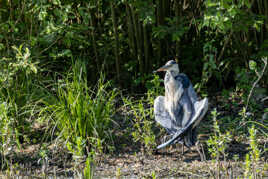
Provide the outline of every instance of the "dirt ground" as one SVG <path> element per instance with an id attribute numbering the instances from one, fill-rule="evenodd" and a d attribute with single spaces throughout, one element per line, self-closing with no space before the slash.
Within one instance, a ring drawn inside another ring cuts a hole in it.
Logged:
<path id="1" fill-rule="evenodd" d="M 222 159 L 218 162 L 211 160 L 203 140 L 199 146 L 201 153 L 203 148 L 204 153 L 200 154 L 206 157 L 201 162 L 201 157 L 197 149 L 194 147 L 190 149 L 184 148 L 184 152 L 182 155 L 182 148 L 181 144 L 177 144 L 158 151 L 151 154 L 144 153 L 139 150 L 133 150 L 133 146 L 125 147 L 125 150 L 111 155 L 107 154 L 98 155 L 94 161 L 93 172 L 95 178 L 153 178 L 154 175 L 157 178 L 216 178 L 219 176 L 222 178 L 243 178 L 245 165 L 243 161 L 248 150 L 249 144 L 243 143 L 231 143 L 228 147 L 227 152 L 230 154 L 226 162 Z M 9 172 L 10 176 L 23 176 L 27 178 L 44 178 L 48 176 L 59 178 L 77 178 L 81 175 L 85 163 L 85 159 L 78 160 L 74 162 L 72 155 L 62 146 L 54 144 L 50 146 L 49 145 L 45 160 L 40 160 L 40 150 L 42 150 L 39 145 L 28 146 L 25 149 L 10 157 L 13 163 Z M 258 176 L 261 178 L 268 178 L 268 170 L 267 165 L 268 157 L 267 152 L 261 155 L 261 159 L 257 166 L 260 172 Z M 267 146 L 268 139 L 263 139 L 262 143 Z M 232 159 L 234 155 L 238 155 L 238 159 L 236 161 Z M 1 176 L 7 176 L 6 170 Z"/>
<path id="2" fill-rule="evenodd" d="M 249 143 L 248 139 L 242 140 L 237 135 L 228 146 L 226 150 L 228 154 L 226 161 L 222 159 L 218 161 L 213 161 L 209 156 L 206 142 L 211 133 L 212 125 L 211 119 L 204 119 L 198 127 L 199 135 L 198 134 L 200 154 L 195 146 L 190 149 L 185 148 L 183 155 L 181 144 L 177 144 L 158 151 L 154 151 L 151 155 L 146 153 L 139 144 L 135 144 L 131 139 L 131 135 L 128 128 L 129 122 L 122 120 L 118 130 L 122 134 L 117 134 L 118 138 L 116 140 L 115 146 L 116 150 L 111 154 L 102 153 L 95 158 L 93 167 L 94 178 L 155 178 L 184 178 L 244 178 L 245 155 L 249 152 Z M 24 176 L 27 178 L 44 178 L 48 176 L 59 178 L 76 178 L 81 177 L 85 162 L 85 158 L 74 158 L 66 148 L 64 141 L 54 141 L 47 143 L 40 143 L 32 145 L 25 145 L 20 149 L 16 149 L 5 157 L 9 162 L 9 170 L 3 170 L 0 176 L 7 178 L 17 176 Z M 261 159 L 254 170 L 258 171 L 258 178 L 268 178 L 268 151 L 264 152 L 263 149 L 267 149 L 268 143 L 268 139 L 264 137 L 258 137 L 258 144 L 262 150 L 261 155 Z M 224 101 L 215 97 L 214 102 L 211 106 L 216 106 L 222 116 L 231 116 L 238 111 L 239 105 L 232 105 L 231 101 Z M 160 144 L 160 140 L 163 136 L 162 132 L 157 138 L 157 143 Z M 46 144 L 47 148 L 41 148 Z M 3 162 L 4 157 L 0 155 Z M 223 125 L 227 124 L 224 121 Z"/>
<path id="3" fill-rule="evenodd" d="M 219 163 L 215 162 L 208 158 L 208 154 L 205 153 L 206 158 L 202 161 L 199 153 L 194 146 L 191 150 L 185 149 L 184 154 L 182 154 L 182 146 L 178 144 L 171 147 L 169 147 L 151 155 L 145 155 L 140 152 L 138 153 L 127 154 L 127 153 L 116 155 L 111 155 L 103 157 L 95 168 L 95 176 L 107 178 L 112 177 L 119 175 L 126 178 L 151 178 L 155 174 L 159 178 L 213 178 L 218 176 L 218 171 L 220 171 L 220 176 L 226 178 L 235 178 L 243 176 L 244 169 L 244 163 L 238 159 L 237 161 L 229 160 L 228 159 L 225 163 L 222 159 Z M 232 154 L 236 154 L 239 155 L 239 158 L 243 158 L 247 152 L 247 144 L 231 144 L 228 150 L 232 150 Z M 267 162 L 268 158 L 266 154 L 266 156 L 262 156 L 262 160 L 260 162 L 258 166 L 262 172 L 260 176 L 264 178 L 268 177 Z"/>

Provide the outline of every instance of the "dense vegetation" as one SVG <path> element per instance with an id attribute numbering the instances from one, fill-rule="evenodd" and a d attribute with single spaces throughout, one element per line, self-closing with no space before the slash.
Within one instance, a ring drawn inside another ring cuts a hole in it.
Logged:
<path id="1" fill-rule="evenodd" d="M 244 173 L 245 177 L 257 177 L 262 175 L 262 169 L 267 169 L 267 150 L 264 144 L 268 135 L 267 106 L 268 70 L 266 69 L 268 53 L 268 0 L 193 0 L 189 1 L 171 0 L 146 1 L 142 0 L 90 0 L 86 1 L 56 0 L 0 0 L 0 127 L 1 135 L 0 144 L 1 168 L 3 172 L 16 168 L 15 163 L 20 163 L 17 159 L 20 152 L 28 146 L 39 144 L 37 154 L 33 160 L 38 160 L 38 165 L 45 165 L 49 156 L 49 146 L 52 144 L 61 146 L 73 156 L 72 160 L 78 162 L 88 157 L 84 175 L 90 176 L 90 159 L 104 153 L 108 154 L 123 151 L 124 146 L 130 143 L 139 144 L 139 150 L 151 155 L 160 137 L 165 133 L 154 124 L 152 104 L 156 96 L 163 94 L 162 77 L 151 72 L 171 59 L 177 59 L 181 71 L 189 76 L 200 96 L 208 96 L 211 104 L 206 121 L 213 129 L 208 129 L 209 139 L 204 142 L 208 149 L 208 154 L 213 161 L 231 160 L 226 149 L 230 142 L 248 142 L 249 147 L 247 156 L 239 156 L 241 161 L 246 161 Z M 220 175 L 220 168 L 216 174 Z M 257 143 L 258 138 L 261 142 Z"/>

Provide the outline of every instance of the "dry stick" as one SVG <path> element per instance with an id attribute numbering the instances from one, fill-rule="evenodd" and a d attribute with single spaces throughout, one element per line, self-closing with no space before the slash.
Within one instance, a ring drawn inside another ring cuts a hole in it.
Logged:
<path id="1" fill-rule="evenodd" d="M 264 98 L 260 101 L 263 102 L 265 102 L 263 101 L 268 100 L 268 96 Z"/>
<path id="2" fill-rule="evenodd" d="M 188 175 L 199 177 L 205 177 L 203 175 L 199 175 L 194 173 L 185 171 L 177 170 L 173 175 L 179 174 L 183 174 Z M 158 177 L 163 177 L 167 175 L 168 174 L 164 175 L 166 174 L 160 176 Z"/>
<path id="3" fill-rule="evenodd" d="M 181 174 L 187 174 L 193 176 L 200 177 L 205 177 L 201 175 L 200 175 L 190 172 L 180 171 L 176 171 L 176 173 L 172 175 Z"/>
<path id="4" fill-rule="evenodd" d="M 248 106 L 250 98 L 251 98 L 253 91 L 257 84 L 259 82 L 263 75 L 267 66 L 267 57 L 263 58 L 262 59 L 263 63 L 264 61 L 264 66 L 262 70 L 261 74 L 258 74 L 257 70 L 256 73 L 258 77 L 258 78 L 254 83 L 250 91 L 249 95 L 247 99 L 247 103 L 246 106 L 245 111 L 247 111 Z"/>

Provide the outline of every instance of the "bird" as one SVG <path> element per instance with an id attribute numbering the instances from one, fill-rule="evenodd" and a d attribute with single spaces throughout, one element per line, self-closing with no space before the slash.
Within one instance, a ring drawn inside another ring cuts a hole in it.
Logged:
<path id="1" fill-rule="evenodd" d="M 156 72 L 166 71 L 164 79 L 165 92 L 165 96 L 158 96 L 154 101 L 154 113 L 155 119 L 161 126 L 165 128 L 168 133 L 172 138 L 168 141 L 158 146 L 157 149 L 160 149 L 174 143 L 181 143 L 189 148 L 196 144 L 197 138 L 196 127 L 199 123 L 206 113 L 208 109 L 208 98 L 199 101 L 196 93 L 191 82 L 185 73 L 180 73 L 178 63 L 174 60 L 169 60 L 166 64 L 155 71 Z"/>

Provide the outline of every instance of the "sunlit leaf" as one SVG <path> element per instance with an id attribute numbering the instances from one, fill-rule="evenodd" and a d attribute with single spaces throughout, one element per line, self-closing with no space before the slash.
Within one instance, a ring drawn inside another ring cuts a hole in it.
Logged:
<path id="1" fill-rule="evenodd" d="M 252 60 L 249 61 L 249 66 L 250 70 L 256 70 L 256 66 L 257 66 L 256 62 Z"/>

